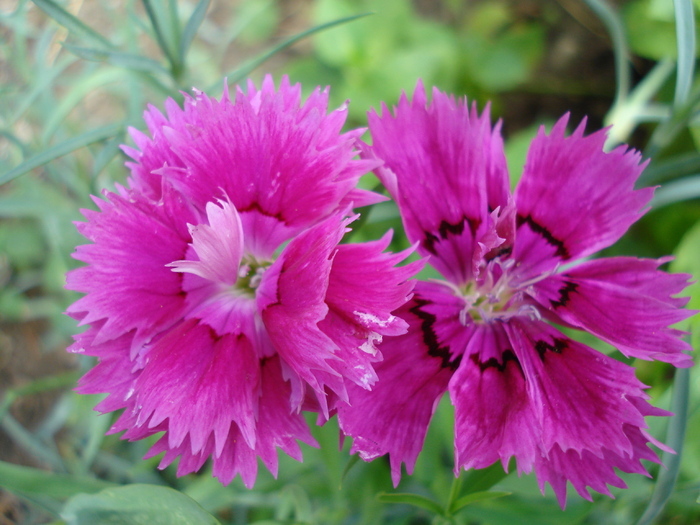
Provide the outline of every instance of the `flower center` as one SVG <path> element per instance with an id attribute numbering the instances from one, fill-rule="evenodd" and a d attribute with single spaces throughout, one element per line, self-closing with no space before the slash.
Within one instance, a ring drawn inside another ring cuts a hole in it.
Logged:
<path id="1" fill-rule="evenodd" d="M 234 291 L 238 294 L 250 297 L 255 297 L 255 292 L 262 280 L 263 275 L 267 269 L 272 263 L 272 261 L 259 261 L 253 258 L 244 257 L 238 269 L 237 278 L 233 286 Z"/>
<path id="2" fill-rule="evenodd" d="M 525 286 L 513 286 L 510 270 L 516 261 L 495 259 L 483 265 L 478 279 L 470 282 L 462 287 L 450 286 L 455 294 L 465 302 L 459 313 L 459 321 L 464 326 L 474 323 L 487 323 L 497 321 L 504 321 L 516 316 L 525 316 L 531 319 L 540 319 L 541 315 L 536 306 L 526 300 Z"/>

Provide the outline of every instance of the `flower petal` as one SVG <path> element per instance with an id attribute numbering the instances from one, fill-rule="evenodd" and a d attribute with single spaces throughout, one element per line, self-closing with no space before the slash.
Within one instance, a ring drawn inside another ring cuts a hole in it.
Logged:
<path id="1" fill-rule="evenodd" d="M 314 91 L 303 104 L 300 85 L 290 86 L 287 77 L 283 78 L 278 91 L 268 75 L 259 91 L 251 82 L 246 93 L 239 89 L 233 102 L 226 94 L 220 101 L 199 93 L 185 101 L 185 122 L 172 122 L 163 130 L 171 148 L 187 169 L 166 169 L 161 172 L 201 209 L 213 198 L 228 196 L 241 215 L 249 211 L 255 211 L 276 221 L 265 223 L 256 221 L 257 226 L 292 228 L 295 234 L 334 212 L 349 192 L 353 190 L 360 176 L 376 166 L 376 162 L 352 159 L 357 154 L 354 147 L 359 130 L 340 134 L 348 109 L 344 106 L 327 115 L 328 91 Z M 278 242 L 275 236 L 266 231 L 245 230 L 245 236 L 256 240 L 256 257 L 269 258 L 279 245 L 264 245 L 262 239 Z"/>
<path id="2" fill-rule="evenodd" d="M 398 204 L 407 234 L 411 242 L 420 242 L 419 253 L 434 256 L 430 261 L 446 278 L 458 285 L 467 282 L 473 275 L 474 260 L 485 248 L 487 252 L 504 241 L 493 235 L 497 228 L 491 215 L 495 209 L 506 210 L 510 201 L 508 177 L 499 126 L 491 127 L 488 110 L 479 116 L 475 106 L 469 107 L 466 100 L 457 100 L 433 89 L 433 101 L 428 106 L 423 86 L 419 83 L 410 102 L 403 94 L 393 116 L 385 106 L 381 116 L 374 113 L 368 115 L 373 145 L 364 149 L 366 157 L 382 159 L 385 165 L 375 171 Z"/>
<path id="3" fill-rule="evenodd" d="M 388 453 L 390 461 L 394 486 L 398 485 L 401 475 L 401 464 L 405 463 L 409 475 L 413 470 L 417 457 L 422 447 L 430 420 L 437 404 L 445 391 L 452 371 L 449 367 L 444 367 L 442 359 L 431 356 L 424 342 L 421 327 L 422 320 L 410 312 L 410 303 L 397 312 L 397 316 L 404 318 L 409 322 L 409 331 L 404 335 L 385 339 L 380 348 L 384 359 L 374 366 L 379 379 L 370 392 L 354 385 L 348 388 L 351 405 L 343 404 L 338 405 L 338 422 L 343 433 L 354 438 L 351 453 L 358 453 L 366 462 Z"/>
<path id="4" fill-rule="evenodd" d="M 641 217 L 652 196 L 653 188 L 634 190 L 634 184 L 644 167 L 640 153 L 621 146 L 608 153 L 604 153 L 605 131 L 600 131 L 584 137 L 585 119 L 570 137 L 565 137 L 568 115 L 558 121 L 548 136 L 541 127 L 529 150 L 523 175 L 515 193 L 518 215 L 518 239 L 524 227 L 539 236 L 556 249 L 556 257 L 560 260 L 578 259 L 592 254 L 611 245 L 625 233 L 629 226 Z M 524 254 L 517 259 L 524 260 Z"/>
<path id="5" fill-rule="evenodd" d="M 257 458 L 260 457 L 273 476 L 277 477 L 278 459 L 276 447 L 280 447 L 286 453 L 298 461 L 302 460 L 301 450 L 297 442 L 299 440 L 313 446 L 318 446 L 310 433 L 305 420 L 301 414 L 292 411 L 289 406 L 290 392 L 289 384 L 283 380 L 279 361 L 276 357 L 264 360 L 261 364 L 261 382 L 256 444 L 254 449 L 249 446 L 236 424 L 232 422 L 226 433 L 227 438 L 220 452 L 216 452 L 214 435 L 210 435 L 208 441 L 200 450 L 195 452 L 188 435 L 179 446 L 171 447 L 167 435 L 163 436 L 151 449 L 145 457 L 152 457 L 164 451 L 165 453 L 158 468 L 164 468 L 180 455 L 177 475 L 181 476 L 199 470 L 210 455 L 213 460 L 213 474 L 225 485 L 229 484 L 237 474 L 240 474 L 244 484 L 251 489 L 257 476 Z"/>
<path id="6" fill-rule="evenodd" d="M 344 213 L 337 213 L 316 226 L 307 230 L 290 241 L 273 264 L 265 273 L 257 293 L 258 306 L 272 343 L 283 360 L 294 372 L 314 390 L 327 415 L 325 387 L 329 388 L 343 399 L 347 399 L 342 376 L 332 367 L 332 361 L 337 359 L 337 344 L 319 329 L 318 324 L 328 314 L 328 306 L 325 302 L 333 259 L 340 241 L 351 219 L 346 219 Z M 300 396 L 296 401 L 300 407 L 303 400 Z"/>
<path id="7" fill-rule="evenodd" d="M 499 460 L 507 470 L 510 457 L 516 456 L 518 472 L 529 472 L 541 447 L 541 430 L 537 412 L 530 396 L 529 387 L 520 364 L 514 353 L 507 335 L 500 324 L 482 324 L 476 328 L 470 341 L 463 360 L 449 383 L 450 396 L 455 409 L 455 475 L 462 468 L 484 468 Z"/>
<path id="8" fill-rule="evenodd" d="M 589 332 L 619 349 L 624 355 L 650 360 L 660 360 L 684 367 L 691 366 L 692 362 L 687 352 L 692 348 L 681 337 L 684 332 L 669 327 L 687 318 L 696 312 L 681 309 L 688 299 L 673 297 L 686 287 L 689 276 L 680 274 L 668 274 L 657 269 L 665 260 L 648 260 L 629 257 L 612 258 L 592 260 L 576 266 L 559 275 L 552 276 L 533 285 L 533 297 L 545 307 L 551 310 L 566 323 Z"/>
<path id="9" fill-rule="evenodd" d="M 244 241 L 241 220 L 234 206 L 229 202 L 219 201 L 220 206 L 212 202 L 207 203 L 206 210 L 208 224 L 189 225 L 189 230 L 192 237 L 191 245 L 199 260 L 182 260 L 171 262 L 167 266 L 172 267 L 174 272 L 187 272 L 215 282 L 231 285 L 236 283 L 238 270 L 243 254 Z"/>
<path id="10" fill-rule="evenodd" d="M 67 308 L 67 313 L 79 319 L 83 325 L 105 320 L 100 332 L 96 334 L 94 345 L 134 330 L 134 352 L 145 342 L 177 322 L 184 314 L 185 302 L 180 292 L 182 277 L 166 268 L 167 264 L 184 256 L 189 238 L 185 220 L 195 221 L 191 211 L 178 195 L 170 190 L 160 203 L 153 203 L 133 192 L 126 192 L 126 197 L 106 192 L 106 201 L 94 199 L 101 211 L 83 210 L 88 222 L 78 224 L 78 230 L 94 244 L 77 247 L 74 257 L 89 264 L 68 273 L 66 288 L 88 294 Z"/>
<path id="11" fill-rule="evenodd" d="M 218 336 L 209 328 L 191 320 L 172 330 L 155 344 L 149 352 L 147 365 L 136 380 L 134 405 L 138 411 L 137 426 L 154 427 L 167 420 L 168 446 L 176 449 L 188 435 L 194 454 L 203 448 L 213 433 L 216 453 L 220 454 L 226 442 L 231 422 L 235 422 L 249 447 L 254 448 L 256 439 L 257 400 L 260 389 L 259 361 L 250 343 L 245 337 L 229 335 Z"/>

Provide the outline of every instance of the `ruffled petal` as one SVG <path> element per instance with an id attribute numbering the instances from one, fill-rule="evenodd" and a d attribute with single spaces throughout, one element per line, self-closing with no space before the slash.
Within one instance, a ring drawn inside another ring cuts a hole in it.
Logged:
<path id="1" fill-rule="evenodd" d="M 507 470 L 510 457 L 516 456 L 518 472 L 529 472 L 541 449 L 541 426 L 537 411 L 530 397 L 529 386 L 519 361 L 516 357 L 509 339 L 502 326 L 498 324 L 483 324 L 475 328 L 464 358 L 449 383 L 450 396 L 455 409 L 455 475 L 460 469 L 484 468 L 499 460 Z"/>
<path id="2" fill-rule="evenodd" d="M 644 167 L 640 153 L 621 146 L 608 153 L 603 150 L 606 134 L 603 130 L 584 137 L 585 119 L 570 137 L 565 137 L 568 115 L 559 120 L 548 136 L 542 127 L 529 150 L 523 175 L 515 193 L 518 213 L 518 243 L 523 228 L 541 237 L 546 243 L 555 248 L 556 258 L 553 262 L 585 257 L 611 245 L 625 233 L 631 224 L 641 217 L 653 194 L 652 188 L 634 190 L 634 185 Z M 535 251 L 530 254 L 536 257 L 539 252 Z"/>
<path id="3" fill-rule="evenodd" d="M 171 122 L 163 131 L 171 148 L 186 167 L 165 168 L 161 173 L 192 200 L 200 210 L 214 198 L 228 196 L 240 214 L 255 211 L 273 220 L 267 222 L 255 221 L 255 225 L 266 228 L 291 228 L 293 232 L 286 240 L 337 210 L 341 202 L 354 188 L 360 176 L 376 166 L 375 161 L 353 160 L 356 153 L 354 146 L 361 129 L 340 134 L 348 111 L 345 105 L 327 115 L 328 91 L 315 90 L 303 104 L 300 85 L 290 86 L 287 77 L 283 77 L 278 91 L 268 75 L 259 91 L 250 82 L 247 94 L 239 88 L 233 101 L 227 95 L 217 100 L 200 93 L 185 101 L 185 122 Z M 245 236 L 255 239 L 255 257 L 269 258 L 279 245 L 277 236 L 267 231 L 247 230 L 248 223 L 244 221 Z M 263 240 L 268 239 L 278 244 L 264 244 Z"/>
<path id="4" fill-rule="evenodd" d="M 168 446 L 176 449 L 188 436 L 193 453 L 202 450 L 213 434 L 216 454 L 220 454 L 226 442 L 231 422 L 235 423 L 249 447 L 255 448 L 256 438 L 257 400 L 260 389 L 259 361 L 250 343 L 245 337 L 228 335 L 218 336 L 210 329 L 193 321 L 185 322 L 162 338 L 150 349 L 146 366 L 140 374 L 135 385 L 136 426 L 156 427 L 167 420 Z"/>
<path id="5" fill-rule="evenodd" d="M 682 308 L 688 298 L 673 297 L 687 287 L 689 275 L 669 274 L 657 269 L 665 260 L 647 260 L 628 257 L 614 258 L 593 260 L 576 266 L 561 274 L 552 276 L 534 285 L 532 293 L 534 298 L 568 324 L 587 331 L 616 347 L 625 355 L 644 359 L 669 362 L 682 367 L 692 366 L 691 357 L 686 353 L 692 349 L 681 337 L 684 332 L 669 327 L 696 313 Z"/>
<path id="6" fill-rule="evenodd" d="M 332 362 L 337 359 L 337 346 L 334 341 L 321 331 L 317 324 L 326 317 L 329 309 L 325 301 L 333 259 L 340 241 L 350 220 L 341 213 L 337 213 L 316 226 L 304 232 L 292 240 L 284 249 L 278 258 L 265 273 L 257 293 L 258 306 L 272 343 L 283 361 L 304 381 L 314 390 L 327 415 L 325 387 L 329 388 L 343 399 L 347 399 L 343 378 L 333 367 Z M 295 400 L 300 408 L 305 392 L 299 392 L 299 397 Z"/>
<path id="7" fill-rule="evenodd" d="M 174 272 L 185 272 L 194 274 L 211 281 L 231 285 L 236 283 L 238 270 L 243 254 L 244 243 L 243 232 L 240 218 L 234 206 L 228 202 L 219 201 L 219 205 L 213 202 L 206 203 L 206 211 L 208 224 L 189 225 L 189 231 L 192 237 L 191 245 L 199 260 L 182 260 L 171 262 L 167 266 L 172 267 Z"/>
<path id="8" fill-rule="evenodd" d="M 545 494 L 545 483 L 549 483 L 553 490 L 561 507 L 566 508 L 566 485 L 568 480 L 579 495 L 589 501 L 593 500 L 587 489 L 587 486 L 600 493 L 613 497 L 607 485 L 626 489 L 626 483 L 616 474 L 615 469 L 630 473 L 640 474 L 650 477 L 649 473 L 640 460 L 642 459 L 660 464 L 659 456 L 646 445 L 650 442 L 657 444 L 646 432 L 630 425 L 623 425 L 623 430 L 633 446 L 631 453 L 618 454 L 605 449 L 601 458 L 588 451 L 579 454 L 572 450 L 563 452 L 559 446 L 555 446 L 546 458 L 541 456 L 535 464 L 540 491 Z"/>
<path id="9" fill-rule="evenodd" d="M 656 459 L 655 455 L 645 444 L 654 441 L 646 435 L 644 415 L 661 414 L 646 403 L 647 395 L 642 391 L 646 387 L 636 379 L 633 368 L 567 338 L 546 324 L 514 320 L 504 325 L 526 382 L 529 402 L 542 432 L 534 467 L 542 484 L 549 480 L 563 507 L 565 500 L 565 480 L 570 480 L 578 492 L 584 494 L 586 486 L 607 494 L 606 483 L 616 485 L 618 479 L 613 468 L 620 468 L 629 472 L 644 471 L 638 459 Z"/>
<path id="10" fill-rule="evenodd" d="M 190 239 L 186 227 L 186 221 L 196 222 L 194 216 L 180 196 L 170 190 L 159 203 L 153 203 L 133 192 L 126 192 L 126 197 L 106 192 L 106 201 L 94 199 L 101 211 L 83 210 L 88 222 L 78 224 L 78 230 L 94 244 L 78 246 L 73 257 L 89 264 L 67 273 L 66 288 L 87 294 L 68 308 L 67 313 L 79 319 L 83 325 L 105 320 L 100 332 L 96 334 L 94 344 L 118 337 L 128 332 L 134 332 L 133 348 L 136 352 L 142 344 L 178 321 L 184 313 L 185 301 L 181 294 L 182 277 L 165 266 L 169 263 L 184 257 Z"/>
<path id="11" fill-rule="evenodd" d="M 492 214 L 497 210 L 503 211 L 509 206 L 510 196 L 506 164 L 498 125 L 492 129 L 488 110 L 481 115 L 463 99 L 458 101 L 434 89 L 432 104 L 427 104 L 423 86 L 419 83 L 410 102 L 403 94 L 393 116 L 385 106 L 381 116 L 371 112 L 369 119 L 373 145 L 364 149 L 365 157 L 382 159 L 385 165 L 375 171 L 398 204 L 407 234 L 411 242 L 420 242 L 419 250 L 422 255 L 432 255 L 431 263 L 449 280 L 456 284 L 463 284 L 473 277 L 475 259 L 480 259 L 484 252 L 498 246 L 506 240 L 495 235 L 497 229 L 506 232 L 513 228 L 496 226 Z"/>
<path id="12" fill-rule="evenodd" d="M 429 423 L 438 402 L 446 390 L 449 379 L 453 372 L 451 368 L 443 366 L 443 359 L 429 355 L 421 328 L 423 320 L 410 311 L 416 304 L 409 303 L 395 314 L 409 322 L 409 331 L 404 335 L 385 339 L 380 348 L 384 359 L 374 366 L 379 379 L 370 392 L 357 386 L 349 386 L 350 405 L 340 404 L 337 409 L 339 425 L 344 434 L 353 437 L 352 453 L 358 453 L 363 460 L 368 461 L 385 454 L 389 454 L 394 485 L 398 485 L 401 475 L 401 464 L 405 462 L 407 473 L 412 473 L 419 452 L 422 448 Z"/>
<path id="13" fill-rule="evenodd" d="M 278 463 L 277 447 L 281 449 L 287 454 L 298 461 L 302 461 L 302 454 L 297 440 L 312 446 L 318 446 L 310 433 L 304 417 L 295 411 L 290 410 L 290 385 L 283 379 L 278 358 L 265 359 L 261 364 L 261 380 L 260 397 L 258 403 L 258 415 L 256 445 L 252 449 L 235 423 L 231 423 L 226 434 L 226 440 L 221 450 L 217 452 L 213 434 L 201 449 L 195 452 L 188 435 L 179 446 L 172 447 L 166 433 L 151 449 L 145 457 L 150 457 L 165 452 L 158 468 L 164 468 L 179 456 L 180 460 L 177 473 L 181 476 L 199 470 L 210 456 L 213 461 L 213 473 L 223 484 L 228 485 L 238 473 L 247 487 L 251 489 L 257 476 L 258 456 L 276 478 Z"/>

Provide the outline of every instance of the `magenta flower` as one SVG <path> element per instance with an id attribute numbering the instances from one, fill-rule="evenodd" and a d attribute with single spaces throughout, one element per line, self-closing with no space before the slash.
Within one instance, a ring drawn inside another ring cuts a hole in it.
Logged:
<path id="1" fill-rule="evenodd" d="M 657 269 L 664 261 L 619 257 L 585 260 L 616 241 L 644 212 L 654 190 L 632 188 L 643 167 L 639 153 L 622 147 L 603 153 L 604 131 L 585 136 L 583 122 L 568 138 L 565 133 L 568 117 L 562 118 L 547 136 L 542 129 L 534 140 L 517 190 L 511 195 L 499 124 L 492 129 L 487 111 L 479 115 L 475 107 L 434 90 L 431 105 L 419 83 L 411 102 L 403 95 L 393 115 L 386 109 L 369 117 L 373 143 L 365 155 L 385 162 L 376 172 L 398 204 L 408 238 L 446 279 L 417 283 L 412 300 L 397 313 L 410 323 L 408 334 L 385 341 L 380 347 L 385 360 L 375 367 L 379 380 L 371 392 L 351 391 L 352 405 L 338 408 L 341 430 L 354 438 L 353 448 L 365 461 L 389 453 L 394 483 L 399 482 L 402 461 L 411 473 L 436 404 L 447 389 L 455 408 L 455 469 L 484 468 L 500 459 L 505 469 L 514 455 L 519 473 L 535 470 L 542 492 L 549 481 L 562 507 L 565 503 L 567 479 L 585 499 L 591 499 L 586 487 L 610 495 L 607 485 L 625 486 L 613 469 L 648 474 L 640 459 L 659 462 L 648 441 L 662 448 L 646 431 L 645 416 L 668 414 L 651 406 L 631 367 L 563 334 L 555 325 L 586 331 L 615 347 L 626 356 L 668 362 L 684 368 L 692 364 L 680 331 L 668 327 L 691 315 L 681 308 L 687 300 L 674 297 L 686 287 L 688 275 L 670 275 Z"/>
<path id="2" fill-rule="evenodd" d="M 382 200 L 382 196 L 354 188 L 360 176 L 377 165 L 374 161 L 356 159 L 355 143 L 362 130 L 340 133 L 347 112 L 344 107 L 327 114 L 327 92 L 316 91 L 302 104 L 300 86 L 290 86 L 286 77 L 277 92 L 269 76 L 258 91 L 251 82 L 246 93 L 238 88 L 233 101 L 226 92 L 219 101 L 198 93 L 180 108 L 172 99 L 166 102 L 167 118 L 151 107 L 145 115 L 151 137 L 131 130 L 138 149 L 123 148 L 133 159 L 128 187 L 105 193 L 106 200 L 95 199 L 100 211 L 84 211 L 87 221 L 77 227 L 93 244 L 78 247 L 75 257 L 88 264 L 67 274 L 67 287 L 86 294 L 67 311 L 89 329 L 77 337 L 71 351 L 97 356 L 100 362 L 80 381 L 79 392 L 109 394 L 97 407 L 102 413 L 125 409 L 111 430 L 132 441 L 164 432 L 148 455 L 164 452 L 161 468 L 180 456 L 178 475 L 196 471 L 211 456 L 214 475 L 227 484 L 239 472 L 246 486 L 253 486 L 257 472 L 257 456 L 276 475 L 278 463 L 276 446 L 297 460 L 302 458 L 297 440 L 314 444 L 301 410 L 316 411 L 324 421 L 340 400 L 348 402 L 347 387 L 369 388 L 376 380 L 373 364 L 382 358 L 375 346 L 384 337 L 405 333 L 408 324 L 391 314 L 410 296 L 415 264 L 395 267 L 407 254 L 383 254 L 390 237 L 363 244 L 339 244 L 353 218 L 349 208 Z"/>

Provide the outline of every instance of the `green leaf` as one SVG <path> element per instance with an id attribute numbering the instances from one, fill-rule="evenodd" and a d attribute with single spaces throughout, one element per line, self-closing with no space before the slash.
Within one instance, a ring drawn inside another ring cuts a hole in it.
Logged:
<path id="1" fill-rule="evenodd" d="M 58 23 L 70 31 L 70 33 L 84 40 L 92 41 L 101 47 L 111 49 L 115 48 L 113 44 L 96 31 L 68 12 L 52 0 L 33 0 L 33 3 Z"/>
<path id="2" fill-rule="evenodd" d="M 150 58 L 140 55 L 129 53 L 115 51 L 111 51 L 75 46 L 71 44 L 63 44 L 64 47 L 79 57 L 91 61 L 104 62 L 121 67 L 136 71 L 155 72 L 153 71 L 167 72 L 159 62 Z"/>
<path id="3" fill-rule="evenodd" d="M 640 177 L 639 186 L 646 186 L 656 184 L 671 179 L 694 174 L 700 173 L 700 154 L 694 153 L 688 153 L 659 161 L 653 160 L 649 166 L 644 171 Z"/>
<path id="4" fill-rule="evenodd" d="M 95 89 L 108 84 L 118 82 L 123 82 L 124 76 L 123 70 L 113 67 L 102 67 L 72 83 L 69 90 L 61 97 L 60 101 L 45 118 L 43 125 L 43 130 L 41 136 L 41 142 L 45 144 L 48 143 L 53 135 L 59 128 L 61 123 L 70 113 L 74 108 L 84 101 L 87 95 Z"/>
<path id="5" fill-rule="evenodd" d="M 211 525 L 220 523 L 189 497 L 173 489 L 156 485 L 134 484 L 115 488 L 111 488 L 92 495 L 80 494 L 72 498 L 62 510 L 61 515 L 68 525 Z"/>
<path id="6" fill-rule="evenodd" d="M 495 491 L 481 491 L 469 494 L 460 498 L 452 505 L 451 512 L 454 514 L 466 506 L 477 502 L 500 498 L 511 494 L 511 492 Z"/>
<path id="7" fill-rule="evenodd" d="M 345 466 L 342 472 L 341 477 L 341 483 L 344 481 L 347 475 L 354 466 L 359 462 L 360 458 L 358 454 L 353 454 L 348 461 Z M 368 214 L 363 214 L 366 215 Z"/>
<path id="8" fill-rule="evenodd" d="M 41 495 L 61 500 L 66 499 L 81 493 L 90 493 L 114 486 L 112 483 L 91 477 L 60 474 L 34 468 L 16 465 L 0 461 L 0 486 L 12 492 Z"/>
<path id="9" fill-rule="evenodd" d="M 171 0 L 168 3 L 168 9 L 165 8 L 163 2 L 156 2 L 155 4 L 150 0 L 142 0 L 153 29 L 158 44 L 170 63 L 173 72 L 179 72 L 181 68 L 180 56 L 179 52 L 180 46 L 180 32 L 179 23 L 176 10 L 176 4 Z"/>
<path id="10" fill-rule="evenodd" d="M 681 465 L 683 443 L 685 438 L 688 415 L 688 407 L 690 376 L 690 368 L 678 368 L 675 374 L 673 394 L 670 410 L 673 414 L 670 419 L 666 442 L 668 446 L 675 450 L 675 454 L 664 452 L 661 463 L 667 467 L 660 470 L 655 488 L 648 506 L 637 525 L 649 525 L 661 514 L 675 487 Z"/>
<path id="11" fill-rule="evenodd" d="M 695 21 L 692 0 L 674 0 L 678 54 L 677 77 L 675 91 L 674 104 L 677 106 L 683 104 L 686 100 L 690 92 L 693 80 L 696 53 L 695 32 Z"/>
<path id="12" fill-rule="evenodd" d="M 321 24 L 289 38 L 279 44 L 261 55 L 248 61 L 225 76 L 229 84 L 235 84 L 247 76 L 252 71 L 280 51 L 309 36 L 321 31 L 370 15 L 371 13 L 362 13 Z"/>
<path id="13" fill-rule="evenodd" d="M 19 176 L 58 158 L 90 144 L 101 141 L 116 135 L 123 130 L 123 124 L 119 123 L 115 123 L 89 131 L 83 134 L 60 143 L 37 154 L 27 159 L 18 166 L 5 173 L 0 175 L 0 185 L 4 184 Z"/>
<path id="14" fill-rule="evenodd" d="M 694 199 L 700 197 L 700 175 L 688 177 L 666 183 L 659 188 L 655 193 L 651 205 L 655 209 L 682 201 Z"/>
<path id="15" fill-rule="evenodd" d="M 378 501 L 386 503 L 400 503 L 412 505 L 421 508 L 426 509 L 438 515 L 442 516 L 444 515 L 444 511 L 441 505 L 435 501 L 431 499 L 421 495 L 409 493 L 380 493 L 376 496 Z"/>
<path id="16" fill-rule="evenodd" d="M 180 62 L 184 64 L 188 50 L 199 28 L 205 17 L 207 11 L 210 4 L 210 0 L 200 0 L 195 8 L 184 29 L 180 43 L 179 56 L 180 54 Z"/>
<path id="17" fill-rule="evenodd" d="M 616 79 L 616 94 L 613 106 L 623 103 L 629 94 L 630 86 L 631 70 L 629 60 L 629 51 L 627 45 L 627 40 L 623 21 L 616 11 L 604 0 L 585 0 L 588 5 L 596 14 L 604 24 L 609 33 L 612 40 L 615 59 Z"/>

